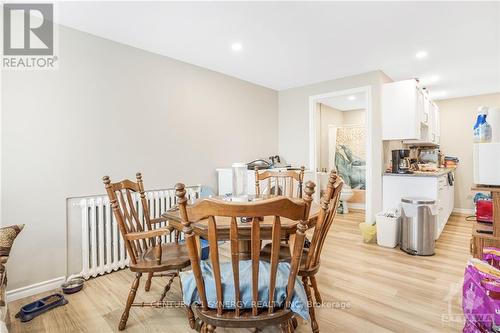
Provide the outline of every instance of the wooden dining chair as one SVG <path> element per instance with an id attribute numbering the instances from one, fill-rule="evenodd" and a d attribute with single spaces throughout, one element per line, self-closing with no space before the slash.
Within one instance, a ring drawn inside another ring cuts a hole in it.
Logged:
<path id="1" fill-rule="evenodd" d="M 314 296 L 316 303 L 322 304 L 322 299 L 317 285 L 316 276 L 319 270 L 320 264 L 321 253 L 329 231 L 337 212 L 340 201 L 340 196 L 343 184 L 342 178 L 334 171 L 332 171 L 329 180 L 326 191 L 322 197 L 320 203 L 320 208 L 319 213 L 311 241 L 310 247 L 305 250 L 307 254 L 300 266 L 298 274 L 302 279 L 309 302 L 309 309 L 311 320 L 311 326 L 313 333 L 319 332 L 319 327 L 316 320 L 315 315 L 314 305 L 312 301 L 311 286 L 314 291 Z"/>
<path id="2" fill-rule="evenodd" d="M 162 218 L 151 219 L 147 199 L 145 193 L 141 173 L 136 173 L 137 183 L 127 179 L 113 184 L 108 176 L 102 178 L 121 234 L 128 254 L 130 270 L 136 274 L 128 296 L 125 308 L 118 326 L 119 330 L 123 330 L 126 325 L 131 307 L 143 307 L 147 306 L 156 307 L 162 307 L 164 299 L 175 277 L 179 277 L 179 272 L 190 265 L 189 257 L 186 246 L 178 243 L 178 237 L 172 237 L 173 241 L 167 243 L 161 241 L 165 236 L 173 233 L 173 228 L 169 226 L 161 226 L 166 220 Z M 140 280 L 143 273 L 148 273 L 145 291 L 149 291 L 152 277 L 167 277 L 168 280 L 158 301 L 146 303 L 134 303 Z M 190 327 L 194 328 L 194 315 L 190 308 L 187 308 Z M 139 193 L 141 204 L 136 206 L 133 196 L 134 191 Z M 142 221 L 139 217 L 138 211 L 140 205 L 142 209 Z"/>
<path id="3" fill-rule="evenodd" d="M 316 279 L 316 275 L 320 267 L 320 259 L 323 247 L 329 231 L 335 217 L 339 204 L 343 181 L 341 177 L 333 170 L 330 175 L 326 190 L 321 199 L 319 212 L 314 229 L 310 245 L 309 247 L 304 249 L 298 273 L 301 276 L 309 301 L 312 332 L 316 333 L 320 331 L 315 316 L 314 304 L 312 298 L 311 287 L 313 290 L 316 303 L 322 304 L 322 300 Z M 282 244 L 280 252 L 280 260 L 290 260 L 290 251 L 287 244 Z M 262 258 L 270 258 L 271 248 L 271 244 L 267 244 L 261 251 Z"/>
<path id="4" fill-rule="evenodd" d="M 201 332 L 214 332 L 216 327 L 247 328 L 258 328 L 269 326 L 280 325 L 282 332 L 293 332 L 294 328 L 291 324 L 293 314 L 290 309 L 290 305 L 293 293 L 303 247 L 308 217 L 314 191 L 315 183 L 307 182 L 304 199 L 292 199 L 284 197 L 278 197 L 260 201 L 240 203 L 223 201 L 211 198 L 200 201 L 192 206 L 187 206 L 184 185 L 176 184 L 176 193 L 186 241 L 200 304 L 194 304 L 195 311 L 202 323 Z M 269 267 L 269 300 L 274 300 L 278 266 L 279 262 L 279 252 L 281 233 L 281 218 L 287 218 L 298 222 L 296 239 L 293 250 L 294 256 L 290 263 L 289 274 L 286 278 L 286 298 L 282 306 L 276 306 L 273 301 L 266 307 L 258 307 L 266 301 L 259 298 L 260 232 L 260 219 L 264 216 L 274 216 L 272 234 L 273 247 Z M 215 282 L 216 305 L 208 303 L 206 286 L 200 263 L 200 255 L 191 223 L 208 219 L 208 234 L 210 249 L 210 261 L 213 272 L 213 278 Z M 219 256 L 217 223 L 223 219 L 230 223 L 230 246 L 232 275 L 234 284 L 234 299 L 224 299 L 225 288 L 231 288 L 226 284 L 221 283 L 221 262 Z M 239 244 L 241 240 L 251 240 L 251 276 L 240 276 L 240 269 Z M 251 278 L 251 286 L 252 304 L 251 308 L 242 308 L 242 302 L 240 286 L 248 284 Z M 251 231 L 246 233 L 239 227 L 238 217 L 251 218 Z M 234 309 L 224 308 L 225 301 L 235 305 Z"/>
<path id="5" fill-rule="evenodd" d="M 298 172 L 292 170 L 282 171 L 273 171 L 267 170 L 260 173 L 258 167 L 255 167 L 255 190 L 256 196 L 261 196 L 261 182 L 267 180 L 267 194 L 274 195 L 282 195 L 284 196 L 302 198 L 304 175 L 305 168 L 302 166 Z"/>

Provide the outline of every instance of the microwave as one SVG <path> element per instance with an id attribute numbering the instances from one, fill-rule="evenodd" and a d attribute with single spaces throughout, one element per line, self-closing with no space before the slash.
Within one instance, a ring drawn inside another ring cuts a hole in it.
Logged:
<path id="1" fill-rule="evenodd" d="M 473 173 L 474 183 L 480 185 L 487 185 L 500 186 L 500 143 L 496 142 L 494 143 L 475 143 L 473 149 Z"/>

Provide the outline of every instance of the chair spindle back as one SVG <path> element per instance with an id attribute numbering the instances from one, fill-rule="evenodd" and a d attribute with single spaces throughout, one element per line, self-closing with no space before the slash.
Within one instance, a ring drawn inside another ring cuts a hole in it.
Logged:
<path id="1" fill-rule="evenodd" d="M 145 193 L 141 173 L 137 173 L 136 176 L 137 183 L 126 179 L 116 183 L 112 183 L 108 175 L 102 178 L 113 210 L 114 216 L 117 222 L 125 244 L 129 257 L 133 264 L 136 264 L 139 255 L 146 252 L 150 245 L 155 245 L 155 239 L 150 239 L 150 244 L 145 239 L 128 239 L 127 234 L 144 231 L 144 226 L 149 230 L 153 229 L 151 223 L 148 202 Z M 139 192 L 141 201 L 141 205 L 137 205 L 133 197 L 135 192 Z M 139 216 L 138 209 L 142 209 L 142 222 Z"/>
<path id="2" fill-rule="evenodd" d="M 338 208 L 340 199 L 340 196 L 343 184 L 343 180 L 335 171 L 331 171 L 326 191 L 322 197 L 320 203 L 320 209 L 310 246 L 307 259 L 306 257 L 305 267 L 308 269 L 316 267 L 319 263 L 321 252 L 329 230 L 332 224 Z"/>
<path id="3" fill-rule="evenodd" d="M 283 195 L 291 198 L 293 197 L 302 198 L 304 175 L 305 167 L 301 166 L 300 172 L 290 170 L 284 171 L 271 171 L 267 170 L 259 173 L 258 167 L 255 167 L 255 191 L 257 196 L 261 196 L 261 181 L 267 180 L 267 190 L 269 195 Z"/>
<path id="4" fill-rule="evenodd" d="M 236 316 L 240 316 L 241 308 L 240 277 L 239 266 L 240 258 L 239 240 L 251 240 L 252 292 L 252 315 L 258 315 L 260 302 L 258 293 L 259 287 L 258 280 L 261 244 L 260 223 L 261 217 L 268 216 L 273 216 L 272 239 L 272 251 L 270 265 L 269 288 L 269 296 L 268 313 L 272 314 L 275 310 L 274 298 L 279 257 L 281 233 L 281 218 L 286 218 L 300 222 L 297 228 L 295 245 L 293 250 L 294 256 L 290 264 L 290 272 L 287 283 L 287 296 L 285 301 L 284 308 L 289 309 L 291 299 L 298 270 L 305 237 L 305 233 L 315 185 L 313 182 L 307 182 L 305 192 L 305 198 L 300 200 L 281 197 L 247 203 L 224 202 L 216 199 L 205 199 L 191 206 L 187 206 L 186 192 L 183 184 L 176 184 L 176 191 L 186 242 L 197 287 L 202 309 L 215 308 L 207 303 L 206 291 L 200 265 L 200 256 L 191 224 L 204 219 L 208 219 L 208 230 L 210 250 L 210 260 L 214 274 L 217 302 L 216 307 L 218 315 L 222 315 L 224 300 L 221 279 L 217 223 L 218 219 L 227 219 L 230 224 L 230 258 L 234 281 L 236 307 L 234 311 Z M 241 217 L 251 218 L 251 229 L 250 234 L 242 232 L 238 225 L 238 220 Z"/>

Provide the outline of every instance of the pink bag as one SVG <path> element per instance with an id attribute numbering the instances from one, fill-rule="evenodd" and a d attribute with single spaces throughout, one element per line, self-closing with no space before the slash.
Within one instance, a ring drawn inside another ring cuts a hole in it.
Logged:
<path id="1" fill-rule="evenodd" d="M 466 321 L 463 332 L 467 333 L 484 332 L 500 332 L 500 271 L 487 263 L 476 259 L 471 259 L 468 263 L 465 271 L 463 289 L 463 299 L 462 306 Z"/>
<path id="2" fill-rule="evenodd" d="M 484 247 L 483 250 L 483 260 L 487 261 L 489 264 L 496 268 L 500 268 L 500 249 L 493 247 Z"/>

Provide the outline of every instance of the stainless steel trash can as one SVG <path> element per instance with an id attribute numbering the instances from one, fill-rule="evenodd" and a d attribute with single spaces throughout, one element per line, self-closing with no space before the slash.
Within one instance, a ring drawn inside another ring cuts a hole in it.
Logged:
<path id="1" fill-rule="evenodd" d="M 429 256 L 434 254 L 435 242 L 435 235 L 437 208 L 436 210 L 435 200 L 423 198 L 407 197 L 401 199 L 401 231 L 400 246 L 401 250 L 413 255 Z"/>

